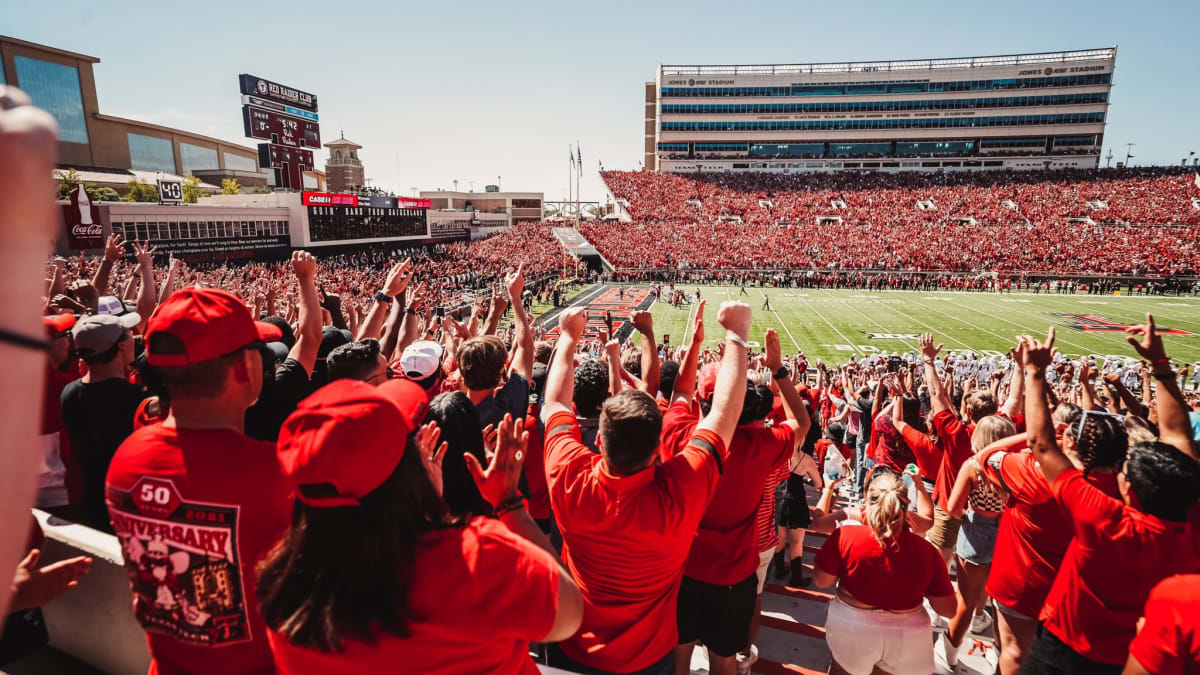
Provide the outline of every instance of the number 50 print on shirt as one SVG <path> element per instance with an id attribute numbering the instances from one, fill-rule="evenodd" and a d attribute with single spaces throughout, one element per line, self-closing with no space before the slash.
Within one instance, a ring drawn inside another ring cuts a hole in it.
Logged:
<path id="1" fill-rule="evenodd" d="M 237 542 L 238 506 L 183 501 L 173 481 L 143 475 L 128 492 L 109 487 L 108 496 L 112 523 L 120 541 L 134 596 L 135 615 L 145 630 L 168 635 L 187 644 L 215 647 L 251 640 Z"/>

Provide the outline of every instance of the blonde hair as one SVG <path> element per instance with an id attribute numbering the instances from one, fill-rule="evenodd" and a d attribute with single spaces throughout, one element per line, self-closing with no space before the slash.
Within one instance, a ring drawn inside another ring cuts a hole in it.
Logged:
<path id="1" fill-rule="evenodd" d="M 971 444 L 974 452 L 979 452 L 991 444 L 1004 438 L 1015 435 L 1017 431 L 1015 424 L 1007 418 L 996 415 L 991 415 L 979 420 L 971 437 Z"/>
<path id="2" fill-rule="evenodd" d="M 904 527 L 908 502 L 905 486 L 900 477 L 890 472 L 878 472 L 872 479 L 868 485 L 864 507 L 865 522 L 872 530 L 875 537 L 884 548 L 894 547 Z"/>

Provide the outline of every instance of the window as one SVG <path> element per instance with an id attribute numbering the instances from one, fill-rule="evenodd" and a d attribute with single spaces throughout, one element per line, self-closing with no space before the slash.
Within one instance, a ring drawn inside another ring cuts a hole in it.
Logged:
<path id="1" fill-rule="evenodd" d="M 127 134 L 131 161 L 131 167 L 136 170 L 149 171 L 159 171 L 174 174 L 176 170 L 174 153 L 171 139 L 148 136 L 131 132 Z"/>
<path id="2" fill-rule="evenodd" d="M 1092 113 L 1072 113 L 1048 115 L 1019 115 L 988 117 L 885 119 L 865 119 L 802 121 L 773 121 L 737 122 L 731 121 L 709 122 L 662 122 L 662 131 L 787 131 L 916 128 L 946 128 L 1103 123 L 1106 113 Z"/>
<path id="3" fill-rule="evenodd" d="M 1056 137 L 1054 140 L 1054 146 L 1092 146 L 1096 144 L 1096 136 L 1091 135 L 1087 136 L 1074 136 Z"/>
<path id="4" fill-rule="evenodd" d="M 904 100 L 854 101 L 831 103 L 769 103 L 725 104 L 663 104 L 662 109 L 663 114 L 763 114 L 889 112 L 909 110 L 946 110 L 988 108 L 1099 104 L 1107 102 L 1107 93 L 1085 93 L 1077 94 L 930 100 Z"/>
<path id="5" fill-rule="evenodd" d="M 689 145 L 686 143 L 658 143 L 657 146 L 658 151 L 663 152 L 689 152 Z"/>
<path id="6" fill-rule="evenodd" d="M 994 90 L 1107 85 L 1111 83 L 1111 73 L 1015 79 L 1002 79 L 944 82 L 916 81 L 894 81 L 870 83 L 855 82 L 803 83 L 794 84 L 790 87 L 744 87 L 710 88 L 702 87 L 680 88 L 665 87 L 661 89 L 661 97 L 689 97 L 694 98 L 767 96 L 771 97 L 814 96 L 878 93 L 898 94 L 935 92 L 988 91 Z"/>
<path id="7" fill-rule="evenodd" d="M 75 143 L 88 143 L 89 139 L 83 105 L 78 72 L 75 67 L 58 64 L 23 56 L 16 56 L 14 60 L 16 68 L 17 85 L 30 96 L 35 105 L 48 111 L 58 123 L 58 140 Z"/>
<path id="8" fill-rule="evenodd" d="M 253 172 L 258 170 L 258 163 L 256 158 L 252 158 L 241 155 L 225 152 L 224 155 L 225 167 L 228 170 L 247 171 Z"/>
<path id="9" fill-rule="evenodd" d="M 980 148 L 1044 148 L 1046 144 L 1046 138 L 1018 138 L 1014 139 L 985 139 L 981 141 Z"/>
<path id="10" fill-rule="evenodd" d="M 180 149 L 182 171 L 184 175 L 190 175 L 196 170 L 219 169 L 216 149 L 180 142 Z"/>

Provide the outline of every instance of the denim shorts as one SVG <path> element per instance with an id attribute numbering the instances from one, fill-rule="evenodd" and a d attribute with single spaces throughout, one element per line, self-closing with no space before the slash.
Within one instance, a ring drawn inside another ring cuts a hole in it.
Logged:
<path id="1" fill-rule="evenodd" d="M 956 555 L 967 562 L 979 565 L 991 564 L 998 531 L 999 517 L 993 517 L 978 514 L 968 508 L 961 522 L 961 528 L 956 547 Z"/>

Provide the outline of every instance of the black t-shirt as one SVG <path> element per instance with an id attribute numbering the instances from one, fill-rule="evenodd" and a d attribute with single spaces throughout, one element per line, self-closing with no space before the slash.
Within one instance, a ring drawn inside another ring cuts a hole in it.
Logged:
<path id="1" fill-rule="evenodd" d="M 863 397 L 857 399 L 856 404 L 860 413 L 860 433 L 859 442 L 862 443 L 869 441 L 871 434 L 871 429 L 873 422 L 871 415 L 874 404 L 873 399 Z"/>
<path id="2" fill-rule="evenodd" d="M 78 454 L 82 469 L 85 525 L 112 532 L 105 500 L 105 482 L 109 464 L 119 446 L 133 431 L 134 417 L 141 402 L 146 396 L 142 389 L 122 378 L 111 378 L 97 382 L 84 383 L 82 379 L 71 382 L 64 389 L 61 396 L 61 407 L 63 422 L 71 442 L 72 452 Z"/>
<path id="3" fill-rule="evenodd" d="M 289 358 L 277 367 L 273 377 L 264 378 L 262 391 L 256 403 L 247 410 L 245 418 L 245 433 L 252 438 L 262 441 L 276 441 L 282 424 L 304 398 L 313 391 L 309 376 L 301 364 L 295 359 Z"/>
<path id="4" fill-rule="evenodd" d="M 529 382 L 522 376 L 514 373 L 502 388 L 494 395 L 479 402 L 476 407 L 479 414 L 481 426 L 485 428 L 489 425 L 494 425 L 498 427 L 506 413 L 511 414 L 514 421 L 524 419 L 529 403 Z"/>

